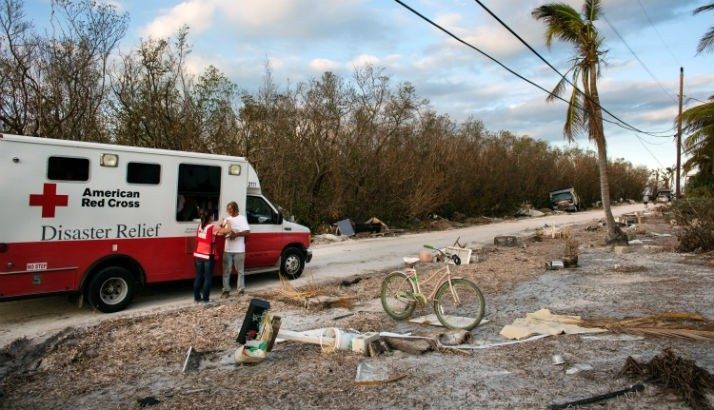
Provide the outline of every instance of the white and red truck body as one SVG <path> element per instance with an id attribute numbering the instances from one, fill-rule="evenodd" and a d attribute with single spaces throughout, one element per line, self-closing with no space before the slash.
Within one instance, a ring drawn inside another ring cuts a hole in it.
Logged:
<path id="1" fill-rule="evenodd" d="M 245 158 L 237 157 L 0 134 L 0 299 L 78 291 L 103 312 L 121 310 L 130 302 L 134 289 L 130 289 L 129 301 L 108 298 L 101 304 L 102 295 L 95 293 L 112 290 L 94 282 L 94 295 L 88 294 L 95 275 L 124 278 L 128 272 L 132 281 L 129 286 L 194 278 L 193 255 L 199 208 L 214 213 L 217 220 L 225 216 L 226 205 L 234 200 L 250 223 L 251 234 L 246 241 L 246 272 L 251 273 L 282 270 L 288 277 L 298 277 L 311 257 L 309 228 L 284 220 L 282 213 L 263 196 L 257 174 Z M 219 237 L 217 244 L 216 276 L 220 274 L 223 240 Z"/>

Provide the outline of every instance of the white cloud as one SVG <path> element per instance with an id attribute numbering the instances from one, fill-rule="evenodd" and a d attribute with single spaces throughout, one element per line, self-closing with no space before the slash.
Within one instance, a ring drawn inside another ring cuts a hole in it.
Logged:
<path id="1" fill-rule="evenodd" d="M 152 21 L 141 31 L 144 36 L 155 38 L 165 38 L 174 35 L 182 25 L 188 25 L 191 29 L 191 33 L 200 33 L 210 27 L 217 7 L 211 1 L 193 0 L 189 0 L 181 3 L 163 13 Z"/>
<path id="2" fill-rule="evenodd" d="M 371 55 L 363 54 L 356 57 L 349 63 L 349 67 L 362 67 L 368 65 L 374 66 L 378 65 L 380 61 L 378 57 Z"/>
<path id="3" fill-rule="evenodd" d="M 320 58 L 318 59 L 314 59 L 310 61 L 309 66 L 312 70 L 320 73 L 328 71 L 335 71 L 339 69 L 341 65 L 340 63 L 329 59 Z"/>

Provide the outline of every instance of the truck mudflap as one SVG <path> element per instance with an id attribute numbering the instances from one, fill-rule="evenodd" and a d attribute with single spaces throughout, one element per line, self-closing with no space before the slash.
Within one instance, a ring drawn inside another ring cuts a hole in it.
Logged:
<path id="1" fill-rule="evenodd" d="M 313 255 L 311 249 L 306 249 L 305 252 L 305 263 L 309 263 L 311 260 Z"/>

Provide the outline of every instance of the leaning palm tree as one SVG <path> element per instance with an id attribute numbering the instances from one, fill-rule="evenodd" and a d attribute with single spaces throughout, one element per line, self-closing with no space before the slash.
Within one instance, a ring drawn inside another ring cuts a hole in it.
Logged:
<path id="1" fill-rule="evenodd" d="M 597 147 L 601 194 L 608 232 L 608 242 L 626 242 L 626 237 L 616 223 L 612 214 L 607 167 L 606 141 L 603 128 L 602 113 L 597 86 L 597 79 L 600 75 L 600 68 L 605 51 L 601 49 L 603 40 L 594 24 L 600 14 L 600 0 L 585 0 L 582 16 L 570 6 L 562 3 L 552 3 L 541 6 L 533 10 L 532 16 L 538 20 L 543 20 L 546 25 L 546 44 L 549 48 L 555 38 L 573 45 L 576 52 L 571 61 L 572 65 L 566 75 L 571 74 L 573 82 L 569 82 L 564 75 L 547 98 L 549 102 L 559 98 L 568 84 L 575 85 L 580 84 L 581 90 L 573 85 L 569 100 L 564 127 L 564 135 L 568 141 L 573 141 L 576 135 L 586 131 L 590 140 L 594 141 Z"/>
<path id="2" fill-rule="evenodd" d="M 711 27 L 707 33 L 700 39 L 697 49 L 697 53 L 700 53 L 705 50 L 714 50 L 714 27 Z M 710 4 L 699 7 L 694 10 L 693 14 L 697 14 L 704 11 L 709 11 L 714 10 L 714 3 Z"/>

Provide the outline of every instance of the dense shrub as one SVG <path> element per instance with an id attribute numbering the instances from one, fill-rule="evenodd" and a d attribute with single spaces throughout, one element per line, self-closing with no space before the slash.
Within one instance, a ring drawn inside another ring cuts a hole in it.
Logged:
<path id="1" fill-rule="evenodd" d="M 674 202 L 672 208 L 676 222 L 681 228 L 678 234 L 679 242 L 679 250 L 685 252 L 702 252 L 714 250 L 714 198 L 697 197 L 678 200 Z"/>

